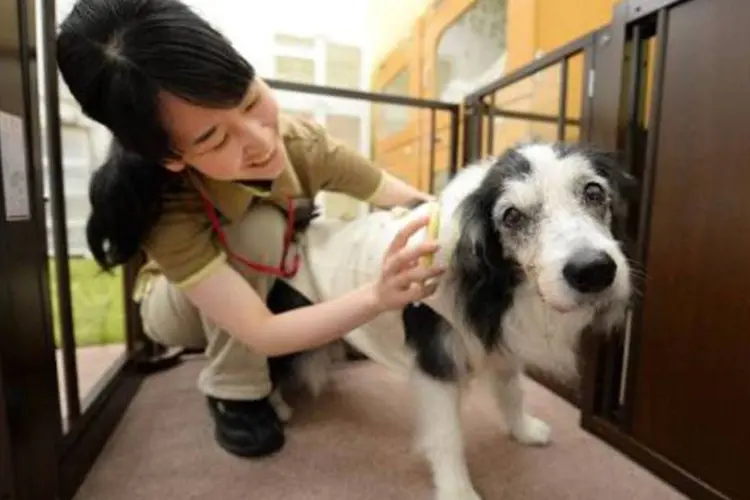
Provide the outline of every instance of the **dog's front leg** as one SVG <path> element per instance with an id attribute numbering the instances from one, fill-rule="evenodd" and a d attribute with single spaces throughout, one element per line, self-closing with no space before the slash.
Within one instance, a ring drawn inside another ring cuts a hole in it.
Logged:
<path id="1" fill-rule="evenodd" d="M 534 446 L 540 446 L 548 444 L 550 440 L 550 428 L 545 422 L 529 414 L 525 409 L 523 389 L 521 383 L 521 370 L 515 366 L 499 366 L 489 371 L 489 382 L 497 404 L 505 420 L 512 437 L 523 444 Z"/>
<path id="2" fill-rule="evenodd" d="M 269 396 L 269 401 L 276 412 L 280 420 L 285 423 L 289 422 L 293 414 L 293 408 L 290 407 L 284 399 L 280 389 L 278 387 L 273 390 Z"/>
<path id="3" fill-rule="evenodd" d="M 436 380 L 418 370 L 414 377 L 414 389 L 417 397 L 418 409 L 417 431 L 420 449 L 429 462 L 436 491 L 436 500 L 481 500 L 480 496 L 476 493 L 471 483 L 465 458 L 459 410 L 460 392 L 457 383 Z"/>

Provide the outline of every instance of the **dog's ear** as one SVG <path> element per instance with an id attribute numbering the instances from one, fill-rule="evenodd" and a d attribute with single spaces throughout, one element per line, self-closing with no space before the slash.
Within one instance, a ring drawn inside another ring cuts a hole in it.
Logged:
<path id="1" fill-rule="evenodd" d="M 612 210 L 612 231 L 618 239 L 625 240 L 629 239 L 628 219 L 630 210 L 634 203 L 638 202 L 640 185 L 634 177 L 624 169 L 625 162 L 623 153 L 617 152 L 610 152 L 598 150 L 587 150 L 587 156 L 592 163 L 598 174 L 605 178 L 613 191 Z"/>
<path id="2" fill-rule="evenodd" d="M 590 149 L 585 153 L 594 166 L 598 173 L 608 180 L 611 186 L 616 192 L 619 198 L 626 202 L 636 201 L 638 195 L 639 185 L 635 177 L 624 169 L 625 161 L 624 156 L 621 152 Z"/>
<path id="3" fill-rule="evenodd" d="M 462 202 L 460 209 L 460 233 L 456 248 L 456 255 L 460 256 L 463 263 L 474 269 L 490 269 L 504 261 L 505 257 L 501 240 L 492 218 L 492 204 L 495 197 L 485 192 L 487 188 L 481 189 L 473 193 Z"/>
<path id="4" fill-rule="evenodd" d="M 497 198 L 485 187 L 467 197 L 459 208 L 459 234 L 452 258 L 451 267 L 457 290 L 456 297 L 458 308 L 465 322 L 481 340 L 486 347 L 491 347 L 500 342 L 502 333 L 500 327 L 502 314 L 510 305 L 513 285 L 518 279 L 518 272 L 516 267 L 505 255 L 501 239 L 492 220 L 492 200 Z"/>

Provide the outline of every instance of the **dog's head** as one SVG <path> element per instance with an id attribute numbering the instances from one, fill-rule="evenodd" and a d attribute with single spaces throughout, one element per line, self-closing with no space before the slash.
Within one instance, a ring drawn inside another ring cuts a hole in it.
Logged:
<path id="1" fill-rule="evenodd" d="M 476 189 L 464 199 L 459 208 L 461 233 L 453 261 L 462 268 L 463 292 L 485 295 L 471 299 L 486 304 L 488 293 L 503 295 L 498 307 L 497 300 L 489 316 L 510 305 L 514 288 L 524 282 L 531 284 L 543 301 L 556 311 L 570 312 L 586 306 L 610 316 L 610 310 L 621 317 L 631 293 L 630 267 L 619 243 L 613 234 L 613 221 L 622 205 L 622 192 L 629 180 L 610 156 L 578 147 L 539 143 L 534 143 L 510 149 L 492 162 Z M 469 316 L 482 311 L 471 311 L 472 305 L 467 303 Z M 607 318 L 609 324 L 618 319 Z"/>

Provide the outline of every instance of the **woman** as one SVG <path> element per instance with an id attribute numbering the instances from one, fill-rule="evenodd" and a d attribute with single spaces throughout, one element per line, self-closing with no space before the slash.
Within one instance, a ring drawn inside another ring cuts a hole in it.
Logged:
<path id="1" fill-rule="evenodd" d="M 103 269 L 111 269 L 144 250 L 150 260 L 141 272 L 135 298 L 141 302 L 141 313 L 146 333 L 165 345 L 204 345 L 209 362 L 199 377 L 199 387 L 207 397 L 221 447 L 240 456 L 262 456 L 280 449 L 284 442 L 283 429 L 267 398 L 271 389 L 265 357 L 305 350 L 333 341 L 385 311 L 422 299 L 434 291 L 420 284 L 442 273 L 442 269 L 416 266 L 419 258 L 437 250 L 433 241 L 405 249 L 407 239 L 426 223 L 412 224 L 394 239 L 381 279 L 334 301 L 275 315 L 267 309 L 265 299 L 275 278 L 295 271 L 295 259 L 288 254 L 287 223 L 278 206 L 293 213 L 296 201 L 311 200 L 320 189 L 339 191 L 382 207 L 407 204 L 427 197 L 387 174 L 330 137 L 319 126 L 279 115 L 278 107 L 267 86 L 221 34 L 177 0 L 80 0 L 62 23 L 58 38 L 57 59 L 64 80 L 86 114 L 111 130 L 115 139 L 107 161 L 94 175 L 90 188 L 92 211 L 86 231 L 92 253 Z"/>

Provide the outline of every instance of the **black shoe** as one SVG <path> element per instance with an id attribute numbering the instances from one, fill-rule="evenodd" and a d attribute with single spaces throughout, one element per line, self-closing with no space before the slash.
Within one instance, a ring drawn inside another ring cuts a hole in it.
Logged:
<path id="1" fill-rule="evenodd" d="M 260 457 L 272 454 L 283 447 L 285 440 L 282 423 L 267 398 L 256 400 L 226 400 L 207 396 L 208 404 L 215 423 L 215 435 L 220 446 L 230 453 L 242 457 Z"/>

